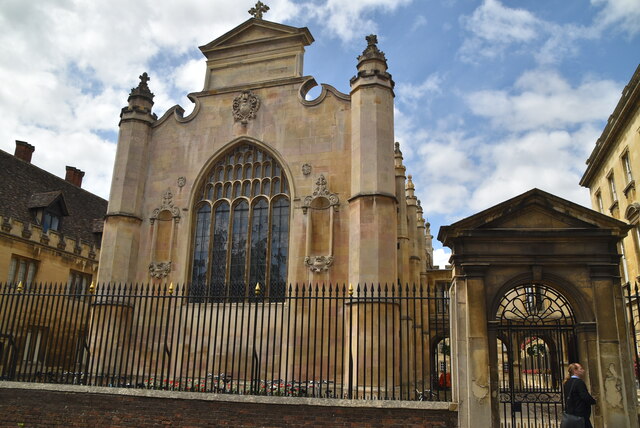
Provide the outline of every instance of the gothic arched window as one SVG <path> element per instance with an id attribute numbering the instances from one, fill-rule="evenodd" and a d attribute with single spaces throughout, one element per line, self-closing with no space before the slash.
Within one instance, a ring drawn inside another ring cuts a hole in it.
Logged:
<path id="1" fill-rule="evenodd" d="M 193 237 L 193 247 L 191 296 L 196 297 L 207 297 L 215 302 L 225 296 L 238 299 L 253 295 L 254 286 L 259 282 L 265 296 L 276 298 L 284 296 L 286 285 L 288 250 L 290 203 L 288 182 L 278 162 L 266 152 L 252 145 L 244 143 L 223 155 L 221 159 L 213 165 L 199 191 L 199 197 L 194 208 L 195 216 L 195 227 Z"/>

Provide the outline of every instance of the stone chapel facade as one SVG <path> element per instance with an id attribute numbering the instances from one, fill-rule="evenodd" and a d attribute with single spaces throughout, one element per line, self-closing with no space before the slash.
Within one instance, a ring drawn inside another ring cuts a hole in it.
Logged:
<path id="1" fill-rule="evenodd" d="M 305 96 L 317 82 L 303 73 L 303 52 L 314 40 L 307 28 L 298 28 L 262 20 L 261 16 L 250 19 L 201 48 L 207 62 L 204 90 L 188 95 L 196 106 L 187 117 L 178 105 L 159 118 L 153 113 L 153 96 L 144 73 L 138 87 L 133 89 L 121 114 L 120 131 L 98 275 L 98 282 L 153 282 L 190 284 L 194 293 L 245 295 L 258 282 L 272 295 L 283 293 L 286 283 L 383 283 L 426 284 L 428 270 L 433 270 L 431 236 L 410 176 L 406 177 L 398 142 L 394 144 L 394 84 L 383 52 L 378 48 L 376 36 L 367 36 L 367 45 L 358 60 L 349 95 L 323 83 L 321 94 L 311 101 Z"/>

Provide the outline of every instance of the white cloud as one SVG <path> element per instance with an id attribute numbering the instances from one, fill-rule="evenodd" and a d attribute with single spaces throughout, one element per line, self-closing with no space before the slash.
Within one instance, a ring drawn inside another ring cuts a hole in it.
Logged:
<path id="1" fill-rule="evenodd" d="M 420 28 L 426 25 L 428 21 L 427 21 L 426 17 L 422 15 L 418 15 L 415 19 L 411 27 L 411 31 L 414 32 Z"/>
<path id="2" fill-rule="evenodd" d="M 156 94 L 154 112 L 161 114 L 182 99 L 183 93 L 201 90 L 204 76 L 204 59 L 197 50 L 197 46 L 207 43 L 249 17 L 247 11 L 255 4 L 255 0 L 245 0 L 218 2 L 214 5 L 198 0 L 184 0 L 180 2 L 141 0 L 134 2 L 119 0 L 104 2 L 53 0 L 48 2 L 27 2 L 19 0 L 5 0 L 0 11 L 0 43 L 3 47 L 0 63 L 0 104 L 0 148 L 13 154 L 15 139 L 26 140 L 36 147 L 33 160 L 35 164 L 60 176 L 65 174 L 65 165 L 75 166 L 85 171 L 83 187 L 106 198 L 108 194 L 115 151 L 115 138 L 120 110 L 126 103 L 128 91 L 138 84 L 138 76 L 144 71 L 150 71 L 152 91 Z M 267 18 L 276 21 L 286 20 L 300 12 L 300 7 L 291 0 L 272 0 Z"/>
<path id="3" fill-rule="evenodd" d="M 531 12 L 524 9 L 509 8 L 497 0 L 486 0 L 469 16 L 464 16 L 460 19 L 462 26 L 469 32 L 459 51 L 460 58 L 467 62 L 476 62 L 481 59 L 493 59 L 503 57 L 508 49 L 509 55 L 520 54 L 531 55 L 540 64 L 554 64 L 566 57 L 576 55 L 580 47 L 578 41 L 606 37 L 609 32 L 626 32 L 630 37 L 640 32 L 640 2 L 636 0 L 590 0 L 594 6 L 601 9 L 590 25 L 584 26 L 572 23 L 560 24 L 540 19 Z"/>
<path id="4" fill-rule="evenodd" d="M 607 28 L 611 28 L 615 31 L 623 31 L 627 33 L 631 36 L 638 34 L 640 31 L 640 2 L 637 0 L 591 0 L 591 3 L 596 6 L 602 6 L 603 8 L 598 15 L 595 20 L 596 25 L 598 29 L 603 31 Z"/>
<path id="5" fill-rule="evenodd" d="M 531 13 L 523 9 L 515 9 L 506 7 L 496 0 L 485 0 L 483 4 L 477 8 L 469 18 L 464 19 L 465 24 L 469 30 L 473 32 L 479 38 L 487 41 L 500 43 L 521 42 L 530 41 L 538 36 L 538 32 L 539 20 Z"/>
<path id="6" fill-rule="evenodd" d="M 480 181 L 474 184 L 468 207 L 474 210 L 480 210 L 535 187 L 543 189 L 576 202 L 588 205 L 588 192 L 577 185 L 584 170 L 584 162 L 599 135 L 602 121 L 613 109 L 619 97 L 619 84 L 609 80 L 584 79 L 579 85 L 572 86 L 557 71 L 538 69 L 524 72 L 510 89 L 498 91 L 480 91 L 470 94 L 466 99 L 473 114 L 489 119 L 497 132 L 493 142 L 482 149 L 481 162 L 486 169 Z"/>
<path id="7" fill-rule="evenodd" d="M 413 175 L 417 193 L 425 202 L 425 212 L 429 215 L 443 215 L 457 217 L 488 207 L 536 187 L 585 205 L 589 203 L 587 190 L 577 186 L 584 169 L 584 163 L 601 131 L 603 119 L 609 115 L 618 100 L 620 84 L 612 81 L 587 78 L 577 85 L 571 85 L 557 70 L 535 69 L 523 73 L 509 89 L 489 91 L 477 91 L 463 97 L 473 114 L 482 119 L 489 119 L 488 126 L 472 118 L 462 119 L 458 116 L 448 116 L 440 119 L 436 126 L 428 126 L 405 113 L 400 109 L 396 109 L 396 124 L 408 171 L 420 171 Z"/>
<path id="8" fill-rule="evenodd" d="M 428 94 L 437 94 L 441 92 L 441 87 L 443 79 L 439 74 L 435 73 L 425 77 L 422 83 L 416 84 L 405 82 L 400 83 L 396 87 L 396 92 L 401 102 L 412 103 Z"/>
<path id="9" fill-rule="evenodd" d="M 473 92 L 467 98 L 467 102 L 473 113 L 479 116 L 489 118 L 494 126 L 515 131 L 521 131 L 539 128 L 552 129 L 565 127 L 604 118 L 612 111 L 620 95 L 618 83 L 608 80 L 585 79 L 578 87 L 572 87 L 557 71 L 537 69 L 523 73 L 511 90 L 492 90 Z"/>
<path id="10" fill-rule="evenodd" d="M 461 18 L 462 26 L 473 35 L 465 40 L 460 50 L 460 54 L 463 59 L 471 61 L 478 56 L 493 58 L 501 55 L 508 46 L 515 43 L 526 43 L 538 38 L 540 34 L 542 22 L 531 13 L 523 9 L 515 9 L 506 7 L 496 0 L 486 0 L 470 16 Z"/>
<path id="11" fill-rule="evenodd" d="M 447 265 L 449 264 L 449 259 L 451 255 L 451 252 L 441 248 L 439 249 L 435 249 L 433 253 L 433 262 L 434 266 L 438 266 L 442 269 L 443 268 Z"/>
<path id="12" fill-rule="evenodd" d="M 305 13 L 324 23 L 328 32 L 346 42 L 350 41 L 365 34 L 377 32 L 377 23 L 368 17 L 374 10 L 393 11 L 400 7 L 410 4 L 414 0 L 327 0 L 323 4 L 309 3 L 304 3 Z"/>
<path id="13" fill-rule="evenodd" d="M 187 93 L 199 91 L 204 87 L 204 80 L 206 65 L 205 59 L 193 59 L 181 65 L 175 70 L 174 76 L 174 84 L 176 88 Z"/>
<path id="14" fill-rule="evenodd" d="M 481 210 L 531 189 L 537 187 L 568 199 L 584 204 L 588 204 L 588 191 L 577 186 L 584 164 L 584 157 L 578 157 L 585 152 L 579 147 L 596 140 L 597 132 L 587 136 L 584 129 L 575 134 L 564 131 L 534 131 L 511 135 L 488 148 L 485 161 L 492 166 L 490 173 L 482 177 L 475 188 L 469 201 L 469 207 L 475 211 Z"/>

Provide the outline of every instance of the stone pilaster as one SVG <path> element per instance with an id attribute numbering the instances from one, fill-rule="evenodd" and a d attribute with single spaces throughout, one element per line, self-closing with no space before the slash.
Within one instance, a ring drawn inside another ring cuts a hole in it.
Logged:
<path id="1" fill-rule="evenodd" d="M 626 331 L 624 309 L 617 264 L 590 266 L 591 282 L 595 304 L 593 306 L 597 324 L 597 366 L 588 368 L 600 372 L 598 377 L 591 375 L 590 379 L 599 378 L 598 386 L 591 383 L 593 393 L 597 396 L 598 402 L 595 417 L 595 426 L 612 427 L 638 427 L 637 408 L 637 398 L 635 394 L 635 382 L 632 370 L 634 363 L 630 360 L 629 341 Z"/>
<path id="2" fill-rule="evenodd" d="M 487 427 L 492 426 L 492 397 L 490 391 L 490 363 L 486 307 L 486 294 L 484 276 L 486 265 L 464 265 L 462 270 L 457 266 L 451 294 L 451 314 L 452 336 L 455 340 L 452 351 L 452 377 L 456 382 L 454 399 L 459 402 L 459 427 Z"/>

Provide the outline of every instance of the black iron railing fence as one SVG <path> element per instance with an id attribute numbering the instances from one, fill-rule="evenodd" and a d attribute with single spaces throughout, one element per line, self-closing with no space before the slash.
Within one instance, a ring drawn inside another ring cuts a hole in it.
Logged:
<path id="1" fill-rule="evenodd" d="M 634 366 L 634 372 L 636 379 L 636 386 L 640 388 L 640 295 L 637 281 L 633 286 L 629 281 L 623 287 L 625 297 L 627 320 L 631 338 L 633 362 Z"/>
<path id="2" fill-rule="evenodd" d="M 362 399 L 407 400 L 450 400 L 449 298 L 447 289 L 400 286 L 295 285 L 276 295 L 264 296 L 260 287 L 241 287 L 249 293 L 210 296 L 202 286 L 190 295 L 188 286 L 158 285 L 100 285 L 80 293 L 63 285 L 40 284 L 28 286 L 0 284 L 0 377 L 5 380 L 227 393 Z"/>

